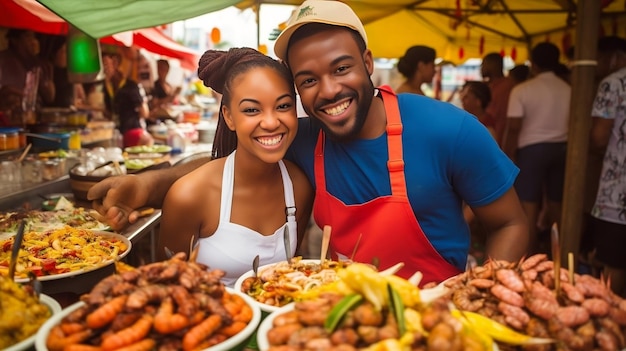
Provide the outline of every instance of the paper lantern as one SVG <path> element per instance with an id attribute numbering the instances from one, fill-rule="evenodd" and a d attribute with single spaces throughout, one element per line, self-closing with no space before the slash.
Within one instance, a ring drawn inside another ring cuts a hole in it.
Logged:
<path id="1" fill-rule="evenodd" d="M 68 80 L 72 83 L 88 83 L 103 79 L 104 75 L 102 70 L 101 51 L 99 41 L 83 32 L 73 26 L 70 26 L 67 38 L 67 58 Z"/>
<path id="2" fill-rule="evenodd" d="M 484 50 L 485 40 L 484 35 L 481 35 L 480 39 L 479 40 L 479 55 L 483 56 Z"/>
<path id="3" fill-rule="evenodd" d="M 511 58 L 514 62 L 515 61 L 517 57 L 517 53 L 516 48 L 514 45 L 511 51 Z"/>
<path id="4" fill-rule="evenodd" d="M 212 43 L 215 44 L 219 43 L 221 40 L 221 33 L 219 29 L 220 28 L 215 27 L 213 28 L 212 28 L 210 36 Z"/>
<path id="5" fill-rule="evenodd" d="M 464 57 L 464 51 L 463 47 L 460 47 L 458 51 L 458 53 L 459 59 L 463 59 Z"/>

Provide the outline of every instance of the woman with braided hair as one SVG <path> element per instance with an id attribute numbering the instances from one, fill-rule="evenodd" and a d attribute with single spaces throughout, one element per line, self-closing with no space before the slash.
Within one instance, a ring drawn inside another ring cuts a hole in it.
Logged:
<path id="1" fill-rule="evenodd" d="M 297 131 L 296 102 L 294 85 L 289 70 L 277 61 L 253 49 L 245 48 L 234 48 L 227 51 L 209 50 L 200 58 L 198 73 L 204 84 L 222 95 L 218 124 L 212 154 L 213 160 L 182 177 L 168 191 L 164 203 L 158 252 L 165 253 L 165 247 L 175 252 L 188 251 L 190 241 L 196 237 L 199 248 L 198 261 L 226 273 L 222 280 L 227 285 L 232 285 L 239 276 L 248 271 L 255 256 L 259 254 L 261 265 L 285 260 L 293 256 L 303 236 L 310 214 L 313 198 L 312 188 L 304 173 L 291 162 L 282 160 Z M 283 238 L 286 231 L 289 235 L 292 252 L 286 253 Z"/>

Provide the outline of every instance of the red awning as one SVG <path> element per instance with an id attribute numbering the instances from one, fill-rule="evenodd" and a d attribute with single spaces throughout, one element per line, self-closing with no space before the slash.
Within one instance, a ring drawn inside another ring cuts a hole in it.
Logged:
<path id="1" fill-rule="evenodd" d="M 133 45 L 147 50 L 153 53 L 180 60 L 182 67 L 191 70 L 197 69 L 199 57 L 196 52 L 176 42 L 156 28 L 147 28 L 121 33 L 100 39 L 102 43 L 128 46 Z"/>
<path id="2" fill-rule="evenodd" d="M 0 27 L 27 29 L 47 34 L 64 35 L 68 33 L 68 23 L 35 0 L 0 0 Z M 150 52 L 180 60 L 182 67 L 191 70 L 196 70 L 199 57 L 196 52 L 174 41 L 156 28 L 147 28 L 113 35 L 99 40 L 105 43 L 143 48 Z"/>
<path id="3" fill-rule="evenodd" d="M 35 0 L 0 0 L 0 26 L 11 28 L 29 29 L 38 32 L 50 34 L 64 34 L 68 32 L 68 23 Z"/>

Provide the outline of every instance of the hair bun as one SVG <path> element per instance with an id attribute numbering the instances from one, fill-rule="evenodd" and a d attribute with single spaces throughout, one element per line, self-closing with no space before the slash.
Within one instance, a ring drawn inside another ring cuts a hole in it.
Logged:
<path id="1" fill-rule="evenodd" d="M 216 50 L 207 50 L 202 56 L 199 61 L 198 76 L 208 88 L 209 87 L 218 93 L 222 94 L 225 83 L 230 70 L 235 65 L 240 64 L 246 61 L 254 59 L 255 55 L 264 55 L 256 50 L 249 48 L 232 48 L 228 51 Z"/>

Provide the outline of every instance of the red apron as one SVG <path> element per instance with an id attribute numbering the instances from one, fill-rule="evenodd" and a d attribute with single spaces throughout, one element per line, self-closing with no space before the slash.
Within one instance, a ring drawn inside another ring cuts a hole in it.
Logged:
<path id="1" fill-rule="evenodd" d="M 391 195 L 377 198 L 363 204 L 347 205 L 327 192 L 323 152 L 324 134 L 320 131 L 315 151 L 315 167 L 316 195 L 314 207 L 314 219 L 319 226 L 329 225 L 333 228 L 330 243 L 330 252 L 333 259 L 350 258 L 357 262 L 370 263 L 378 259 L 380 270 L 385 269 L 399 262 L 404 262 L 404 267 L 396 274 L 406 279 L 419 270 L 424 274 L 420 285 L 432 282 L 438 283 L 461 272 L 458 268 L 447 262 L 434 248 L 426 237 L 415 216 L 407 196 L 402 149 L 402 125 L 396 95 L 387 85 L 379 88 L 382 94 L 387 118 L 387 129 L 389 156 L 388 167 L 391 184 Z"/>

